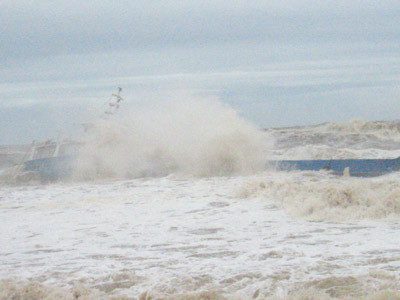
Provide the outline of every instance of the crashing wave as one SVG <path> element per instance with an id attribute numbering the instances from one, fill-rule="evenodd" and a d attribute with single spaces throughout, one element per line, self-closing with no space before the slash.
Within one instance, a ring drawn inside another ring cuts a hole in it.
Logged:
<path id="1" fill-rule="evenodd" d="M 132 112 L 117 120 L 104 120 L 95 124 L 86 137 L 85 144 L 77 160 L 75 178 L 131 177 L 161 176 L 173 173 L 181 173 L 196 176 L 214 176 L 252 173 L 264 169 L 264 151 L 266 142 L 263 138 L 261 132 L 238 116 L 234 110 L 215 100 L 193 99 L 188 99 L 184 101 L 177 101 L 161 104 L 155 109 L 149 109 L 139 112 Z"/>
<path id="2" fill-rule="evenodd" d="M 34 281 L 0 280 L 0 300 L 17 299 L 25 300 L 36 299 L 56 300 L 60 299 L 69 300 L 78 299 L 82 300 L 107 299 L 131 299 L 148 300 L 152 299 L 207 300 L 230 300 L 249 299 L 282 300 L 329 300 L 340 299 L 353 300 L 360 299 L 373 300 L 400 299 L 400 288 L 398 275 L 392 272 L 372 270 L 367 274 L 358 276 L 330 276 L 299 282 L 275 281 L 272 285 L 269 276 L 263 277 L 255 282 L 255 287 L 246 291 L 237 291 L 229 290 L 229 280 L 219 281 L 228 284 L 225 288 L 219 284 L 215 283 L 206 288 L 202 285 L 197 286 L 192 283 L 197 282 L 195 278 L 191 280 L 170 280 L 169 284 L 180 284 L 172 286 L 161 284 L 156 284 L 152 287 L 137 294 L 131 294 L 128 289 L 124 291 L 124 285 L 118 285 L 114 288 L 102 291 L 95 287 L 88 287 L 81 283 L 69 288 L 65 287 L 60 287 L 43 284 Z"/>
<path id="3" fill-rule="evenodd" d="M 364 219 L 378 219 L 395 217 L 396 218 L 400 216 L 400 188 L 398 182 L 398 177 L 385 177 L 373 179 L 341 177 L 334 177 L 321 173 L 304 173 L 296 175 L 290 174 L 272 176 L 268 179 L 261 179 L 252 181 L 243 185 L 238 192 L 238 196 L 243 198 L 254 197 L 262 197 L 274 202 L 277 206 L 286 210 L 289 214 L 309 220 L 318 221 L 331 221 L 335 222 L 350 221 Z"/>

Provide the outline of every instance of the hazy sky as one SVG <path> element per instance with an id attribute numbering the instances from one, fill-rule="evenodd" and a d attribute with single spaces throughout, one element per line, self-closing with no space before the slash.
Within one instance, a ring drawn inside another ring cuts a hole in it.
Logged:
<path id="1" fill-rule="evenodd" d="M 260 127 L 306 124 L 354 119 L 400 119 L 400 2 L 387 0 L 295 1 L 184 1 L 122 1 L 0 0 L 0 144 L 28 142 L 32 139 L 53 137 L 61 130 L 67 130 L 103 111 L 108 96 L 119 85 L 123 87 L 128 106 L 146 105 L 152 101 L 167 101 L 169 96 L 179 90 L 185 90 L 195 94 L 214 95 L 235 108 L 246 118 Z"/>

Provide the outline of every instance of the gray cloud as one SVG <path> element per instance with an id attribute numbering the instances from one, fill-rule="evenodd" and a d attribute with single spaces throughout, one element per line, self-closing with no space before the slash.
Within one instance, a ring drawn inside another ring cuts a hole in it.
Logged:
<path id="1" fill-rule="evenodd" d="M 239 110 L 244 116 L 262 126 L 290 125 L 339 120 L 356 117 L 381 119 L 394 118 L 400 114 L 399 93 L 400 57 L 398 51 L 400 44 L 400 6 L 397 1 L 347 0 L 233 1 L 128 1 L 2 0 L 0 7 L 0 143 L 16 143 L 53 135 L 62 128 L 67 128 L 101 111 L 104 101 L 117 85 L 122 85 L 130 105 L 143 105 L 150 99 L 176 89 L 186 89 L 195 93 L 216 95 Z"/>
<path id="2" fill-rule="evenodd" d="M 114 50 L 162 48 L 171 45 L 194 45 L 199 46 L 210 43 L 237 42 L 306 43 L 315 43 L 340 41 L 353 43 L 362 41 L 383 42 L 399 40 L 398 21 L 400 17 L 400 9 L 397 1 L 299 1 L 237 1 L 230 3 L 223 1 L 65 1 L 23 1 L 2 0 L 0 12 L 0 24 L 3 29 L 1 37 L 1 51 L 3 58 L 11 58 L 54 55 L 59 54 L 109 52 Z"/>

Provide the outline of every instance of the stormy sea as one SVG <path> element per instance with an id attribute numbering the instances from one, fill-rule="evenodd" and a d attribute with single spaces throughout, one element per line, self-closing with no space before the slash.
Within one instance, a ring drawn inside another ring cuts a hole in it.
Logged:
<path id="1" fill-rule="evenodd" d="M 306 126 L 260 129 L 243 119 L 232 109 L 216 101 L 191 101 L 127 114 L 116 121 L 102 120 L 88 136 L 82 137 L 85 142 L 77 160 L 74 175 L 70 180 L 48 184 L 6 184 L 0 187 L 0 299 L 400 299 L 400 173 L 370 178 L 358 178 L 334 175 L 326 171 L 315 172 L 297 171 L 283 172 L 265 167 L 265 160 L 270 159 L 393 158 L 400 157 L 400 121 L 353 121 Z M 9 150 L 20 157 L 24 147 L 3 147 L 1 154 L 10 161 Z"/>

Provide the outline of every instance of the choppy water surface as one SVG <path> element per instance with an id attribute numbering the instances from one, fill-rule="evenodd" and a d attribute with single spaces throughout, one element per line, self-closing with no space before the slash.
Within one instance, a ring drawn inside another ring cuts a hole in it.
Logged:
<path id="1" fill-rule="evenodd" d="M 44 186 L 4 187 L 0 190 L 0 299 L 17 298 L 108 298 L 113 297 L 142 298 L 221 299 L 225 298 L 254 299 L 272 298 L 283 299 L 365 298 L 380 299 L 400 297 L 400 200 L 399 173 L 376 178 L 360 179 L 334 176 L 323 172 L 285 172 L 264 171 L 257 174 L 214 177 L 195 177 L 173 174 L 166 177 L 106 181 L 93 183 L 69 183 Z M 395 122 L 354 122 L 346 124 L 326 124 L 318 126 L 267 130 L 264 134 L 267 140 L 275 139 L 275 146 L 265 151 L 269 156 L 278 158 L 395 157 L 399 155 L 400 143 L 400 126 Z"/>

